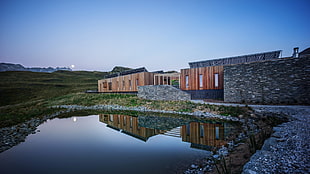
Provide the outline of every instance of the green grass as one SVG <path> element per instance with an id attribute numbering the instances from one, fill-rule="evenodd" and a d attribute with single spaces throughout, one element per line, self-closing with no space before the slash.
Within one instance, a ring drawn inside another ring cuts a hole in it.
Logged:
<path id="1" fill-rule="evenodd" d="M 1 81 L 0 86 L 0 106 L 16 104 L 30 101 L 43 99 L 47 99 L 72 93 L 80 92 L 89 89 L 93 90 L 97 89 L 97 80 L 101 79 L 106 73 L 100 72 L 73 71 L 58 71 L 53 73 L 24 72 L 0 72 L 0 77 Z"/>
<path id="2" fill-rule="evenodd" d="M 97 90 L 97 80 L 101 79 L 106 73 L 102 72 L 66 71 L 59 71 L 52 73 L 24 72 L 0 72 L 1 83 L 0 86 L 0 127 L 9 126 L 23 122 L 34 117 L 38 117 L 53 113 L 60 109 L 51 109 L 51 106 L 60 105 L 82 105 L 86 106 L 97 105 L 119 105 L 131 107 L 142 106 L 150 109 L 163 110 L 167 110 L 183 112 L 192 112 L 196 111 L 209 112 L 224 115 L 229 115 L 233 116 L 244 115 L 248 114 L 248 109 L 240 107 L 228 107 L 194 103 L 186 101 L 155 101 L 140 99 L 136 95 L 122 94 L 102 94 L 84 93 L 85 90 Z"/>

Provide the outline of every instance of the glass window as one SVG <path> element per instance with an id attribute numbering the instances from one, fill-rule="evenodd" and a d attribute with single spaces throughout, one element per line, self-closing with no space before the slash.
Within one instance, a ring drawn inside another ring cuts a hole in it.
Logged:
<path id="1" fill-rule="evenodd" d="M 200 124 L 200 137 L 204 137 L 204 125 L 202 124 Z"/>
<path id="2" fill-rule="evenodd" d="M 217 141 L 219 138 L 219 127 L 215 127 L 215 132 Z"/>
<path id="3" fill-rule="evenodd" d="M 186 135 L 189 136 L 190 134 L 190 124 L 189 122 L 186 126 Z"/>
<path id="4" fill-rule="evenodd" d="M 216 88 L 217 87 L 219 86 L 219 74 L 214 74 L 215 84 L 214 82 Z"/>
<path id="5" fill-rule="evenodd" d="M 202 88 L 203 86 L 203 75 L 201 73 L 199 76 L 199 87 Z"/>
<path id="6" fill-rule="evenodd" d="M 186 88 L 190 87 L 189 86 L 189 76 L 187 74 L 185 77 L 186 84 Z"/>

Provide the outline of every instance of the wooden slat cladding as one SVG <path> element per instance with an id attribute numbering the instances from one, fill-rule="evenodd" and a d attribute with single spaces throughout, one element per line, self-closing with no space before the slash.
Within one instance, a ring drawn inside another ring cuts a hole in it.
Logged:
<path id="1" fill-rule="evenodd" d="M 153 83 L 154 78 L 152 77 L 154 76 L 153 73 L 147 72 L 140 72 L 142 73 L 138 73 L 121 76 L 110 78 L 99 80 L 98 81 L 98 92 L 135 92 L 138 90 L 138 86 L 152 85 Z"/>
<path id="2" fill-rule="evenodd" d="M 192 122 L 190 123 L 182 126 L 181 131 L 181 133 L 182 141 L 187 142 L 191 142 L 189 143 L 204 145 L 216 147 L 220 147 L 223 145 L 227 144 L 227 143 L 224 138 L 225 138 L 225 129 L 223 125 L 219 124 L 205 123 Z"/>
<path id="3" fill-rule="evenodd" d="M 223 66 L 214 66 L 210 67 L 204 67 L 198 68 L 182 69 L 181 71 L 180 82 L 182 91 L 183 90 L 199 90 L 218 89 L 223 89 L 224 76 L 223 75 Z M 216 87 L 216 83 L 215 74 L 218 74 L 218 83 Z M 200 84 L 200 75 L 202 75 L 202 84 Z M 186 83 L 186 76 L 188 76 L 188 86 Z"/>

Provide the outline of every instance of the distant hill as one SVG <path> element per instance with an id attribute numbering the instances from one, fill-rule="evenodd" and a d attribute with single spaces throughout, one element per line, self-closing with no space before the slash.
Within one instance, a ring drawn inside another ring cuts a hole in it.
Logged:
<path id="1" fill-rule="evenodd" d="M 115 66 L 111 72 L 112 73 L 117 73 L 129 70 L 133 69 L 131 68 L 119 66 Z"/>
<path id="2" fill-rule="evenodd" d="M 37 67 L 27 68 L 20 64 L 3 63 L 0 63 L 0 72 L 7 71 L 23 71 L 40 72 L 46 72 L 51 73 L 59 70 L 72 71 L 72 69 L 65 67 L 61 67 L 51 68 L 53 67 L 43 68 Z"/>

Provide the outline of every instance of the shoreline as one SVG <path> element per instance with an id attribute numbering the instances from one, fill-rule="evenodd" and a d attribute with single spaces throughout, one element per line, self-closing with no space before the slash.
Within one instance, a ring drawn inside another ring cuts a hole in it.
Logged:
<path id="1" fill-rule="evenodd" d="M 266 139 L 261 150 L 257 150 L 250 158 L 250 160 L 243 167 L 243 174 L 255 173 L 290 172 L 297 170 L 300 172 L 309 172 L 309 161 L 306 157 L 310 155 L 308 149 L 310 149 L 310 145 L 307 144 L 307 139 L 309 139 L 310 133 L 306 126 L 310 123 L 310 106 L 290 106 L 286 107 L 280 106 L 268 106 L 251 107 L 256 114 L 267 115 L 289 115 L 289 121 L 276 126 L 273 128 L 274 132 L 270 138 Z M 90 110 L 105 111 L 132 111 L 144 113 L 153 113 L 168 114 L 187 115 L 205 119 L 216 119 L 228 121 L 237 121 L 245 124 L 245 119 L 241 119 L 237 117 L 223 116 L 210 113 L 197 111 L 195 112 L 183 112 L 160 110 L 153 110 L 142 107 L 130 107 L 115 105 L 95 105 L 91 106 L 71 105 L 58 105 L 51 108 L 66 109 L 40 118 L 34 118 L 25 122 L 9 127 L 1 128 L 0 132 L 2 135 L 0 143 L 1 146 L 0 153 L 5 151 L 15 146 L 24 141 L 29 134 L 35 134 L 38 126 L 48 120 L 58 117 L 59 115 L 76 111 Z M 201 168 L 197 168 L 197 165 L 193 164 L 185 173 L 194 173 L 201 172 Z M 224 153 L 230 149 L 221 148 L 219 151 L 225 151 Z M 282 158 L 290 158 L 291 162 L 289 162 Z M 213 165 L 208 164 L 210 169 Z M 304 146 L 307 148 L 300 149 Z M 269 162 L 267 164 L 264 160 Z"/>
<path id="2" fill-rule="evenodd" d="M 104 111 L 132 111 L 144 113 L 152 113 L 169 114 L 194 116 L 194 117 L 206 119 L 215 119 L 227 121 L 242 122 L 245 120 L 237 118 L 236 117 L 224 116 L 219 115 L 206 112 L 180 112 L 174 111 L 158 110 L 154 110 L 148 109 L 144 107 L 129 107 L 117 105 L 95 105 L 91 106 L 71 105 L 58 105 L 51 108 L 63 109 L 67 109 L 62 111 L 58 111 L 52 114 L 41 117 L 33 118 L 23 123 L 8 127 L 0 128 L 0 133 L 2 136 L 0 140 L 0 153 L 5 151 L 19 144 L 20 143 L 25 141 L 26 137 L 30 134 L 35 134 L 38 126 L 46 121 L 57 117 L 62 114 L 77 111 L 89 110 Z"/>

